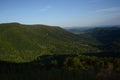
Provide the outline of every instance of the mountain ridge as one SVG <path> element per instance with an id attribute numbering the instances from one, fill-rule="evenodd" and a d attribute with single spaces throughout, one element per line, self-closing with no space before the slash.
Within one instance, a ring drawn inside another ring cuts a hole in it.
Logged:
<path id="1" fill-rule="evenodd" d="M 76 35 L 63 29 L 59 27 L 54 27 L 43 25 L 25 25 L 18 23 L 10 23 L 6 24 L 0 24 L 0 60 L 21 62 L 34 60 L 37 57 L 42 55 L 63 54 L 79 54 L 89 52 L 95 52 L 99 50 L 93 46 L 94 44 L 88 41 L 88 40 L 81 36 L 80 38 L 79 35 Z"/>
<path id="2" fill-rule="evenodd" d="M 120 45 L 120 37 L 119 39 L 120 33 L 120 26 L 113 26 L 107 27 L 109 26 L 105 27 L 102 27 L 90 28 L 83 31 L 82 31 L 78 29 L 77 31 L 76 27 L 73 31 L 71 30 L 67 30 L 69 31 L 76 34 L 76 31 L 78 35 L 83 35 L 88 36 L 94 40 L 95 40 L 99 43 L 101 44 L 97 46 L 101 49 L 102 49 L 103 52 L 110 53 L 120 53 L 119 49 Z"/>

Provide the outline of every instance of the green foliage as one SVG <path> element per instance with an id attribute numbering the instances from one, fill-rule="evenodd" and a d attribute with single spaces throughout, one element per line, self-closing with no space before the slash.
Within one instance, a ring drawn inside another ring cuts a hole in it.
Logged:
<path id="1" fill-rule="evenodd" d="M 78 33 L 79 37 L 84 37 L 85 41 L 86 39 L 90 41 L 90 42 L 94 42 L 95 43 L 97 48 L 99 48 L 101 52 L 109 53 L 111 56 L 110 52 L 111 53 L 114 55 L 114 53 L 118 53 L 119 55 L 120 51 L 119 49 L 120 45 L 120 37 L 119 39 L 120 33 L 120 26 L 105 26 L 107 27 L 103 27 L 89 28 L 85 27 L 87 28 L 76 28 L 68 29 L 69 31 L 74 33 Z"/>
<path id="2" fill-rule="evenodd" d="M 94 45 L 86 39 L 86 41 L 83 37 L 79 38 L 78 35 L 73 34 L 59 27 L 43 25 L 24 25 L 17 23 L 8 23 L 6 24 L 0 24 L 0 60 L 6 61 L 19 62 L 28 62 L 33 60 L 37 57 L 43 55 L 47 55 L 47 54 L 51 55 L 56 54 L 78 54 L 92 52 L 97 52 L 100 50 L 92 46 Z"/>
<path id="3" fill-rule="evenodd" d="M 120 45 L 120 37 L 119 39 L 120 33 L 120 27 L 118 26 L 115 26 L 111 27 L 104 27 L 98 28 L 100 27 L 92 29 L 87 31 L 85 34 L 90 36 L 94 39 L 101 43 L 100 48 L 103 50 L 101 51 L 112 53 L 120 53 L 119 49 Z"/>
<path id="4" fill-rule="evenodd" d="M 102 29 L 97 28 L 82 34 L 78 35 L 73 34 L 59 27 L 43 25 L 24 25 L 17 23 L 9 23 L 5 24 L 0 24 L 0 75 L 0 79 L 5 80 L 97 80 L 116 80 L 120 79 L 120 61 L 119 57 L 120 49 L 119 51 L 120 45 L 120 28 L 100 28 Z M 108 56 L 112 53 L 111 57 Z M 102 53 L 97 54 L 99 53 L 98 52 L 104 52 Z M 106 58 L 104 55 L 108 55 Z M 1 62 L 3 61 L 8 61 L 6 62 Z M 95 56 L 99 56 L 100 57 L 95 57 Z M 9 62 L 13 62 L 14 63 L 9 63 Z M 113 56 L 113 54 L 115 55 L 117 56 Z"/>
<path id="5" fill-rule="evenodd" d="M 71 55 L 47 55 L 45 56 L 40 56 L 39 60 L 34 61 L 27 63 L 16 63 L 0 62 L 0 79 L 5 80 L 34 80 L 32 79 L 39 80 L 120 80 L 120 59 L 118 58 L 110 58 L 106 57 L 102 58 L 96 57 L 83 56 Z"/>

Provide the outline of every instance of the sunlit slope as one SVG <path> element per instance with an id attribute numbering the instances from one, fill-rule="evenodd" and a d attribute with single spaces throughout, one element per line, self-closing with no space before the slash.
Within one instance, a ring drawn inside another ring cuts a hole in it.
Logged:
<path id="1" fill-rule="evenodd" d="M 86 38 L 82 37 L 78 37 L 78 35 L 73 34 L 59 27 L 43 25 L 25 25 L 17 23 L 7 23 L 5 24 L 0 24 L 0 60 L 10 61 L 21 62 L 31 61 L 32 60 L 39 56 L 49 54 L 78 54 L 90 52 L 94 52 L 98 51 L 98 49 L 94 47 L 93 47 L 92 43 L 84 39 Z"/>

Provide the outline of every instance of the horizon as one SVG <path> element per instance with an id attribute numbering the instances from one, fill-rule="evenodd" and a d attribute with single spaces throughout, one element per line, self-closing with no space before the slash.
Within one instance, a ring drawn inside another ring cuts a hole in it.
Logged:
<path id="1" fill-rule="evenodd" d="M 0 23 L 1 24 L 14 24 L 27 25 L 40 25 L 53 26 L 57 27 L 66 28 L 66 29 L 69 28 L 90 28 L 103 27 L 120 27 L 120 25 L 104 25 L 92 26 L 74 26 L 64 27 L 56 25 L 52 25 L 42 24 L 37 23 L 33 24 L 35 23 L 31 24 L 27 24 L 18 22 L 7 22 L 3 23 Z"/>
<path id="2" fill-rule="evenodd" d="M 55 26 L 66 27 L 70 27 L 75 26 L 80 27 L 93 26 L 116 25 L 120 25 L 120 1 L 118 0 L 69 0 L 34 0 L 28 1 L 30 0 L 23 1 L 25 0 L 0 0 L 0 12 L 1 10 L 0 17 L 0 23 L 8 23 L 15 22 L 23 24 L 39 24 Z"/>

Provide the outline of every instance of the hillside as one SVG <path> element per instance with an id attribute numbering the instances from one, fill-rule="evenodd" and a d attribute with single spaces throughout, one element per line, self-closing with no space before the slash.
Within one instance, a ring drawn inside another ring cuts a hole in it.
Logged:
<path id="1" fill-rule="evenodd" d="M 102 28 L 95 28 L 87 31 L 86 34 L 90 35 L 90 36 L 98 41 L 103 45 L 102 48 L 104 51 L 111 52 L 120 53 L 119 49 L 120 45 L 119 46 L 120 42 L 119 43 L 120 39 L 120 27 L 104 27 Z"/>
<path id="2" fill-rule="evenodd" d="M 16 23 L 8 23 L 4 24 L 0 24 L 0 60 L 4 61 L 27 62 L 34 60 L 37 57 L 42 55 L 63 54 L 78 54 L 91 52 L 95 52 L 99 51 L 98 49 L 94 47 L 95 44 L 90 41 L 85 37 L 81 36 L 81 37 L 77 35 L 71 33 L 59 27 L 43 25 L 27 25 Z"/>
<path id="3" fill-rule="evenodd" d="M 78 32 L 76 33 L 80 33 L 78 35 L 83 35 L 88 37 L 92 39 L 97 41 L 97 42 L 101 44 L 97 46 L 97 47 L 101 49 L 102 52 L 109 53 L 120 53 L 119 46 L 120 48 L 120 27 L 119 26 L 107 27 L 109 26 L 105 27 L 99 27 L 88 29 L 84 28 L 87 30 L 82 31 L 82 34 L 81 33 L 81 29 L 79 30 L 75 29 L 73 30 L 72 28 L 72 32 L 70 29 L 69 31 L 74 33 Z"/>
<path id="4" fill-rule="evenodd" d="M 25 80 L 23 79 L 30 80 L 61 80 L 107 80 L 119 80 L 120 78 L 120 54 L 118 54 L 120 51 L 119 49 L 120 45 L 120 28 L 97 28 L 86 30 L 81 34 L 74 34 L 61 28 L 56 26 L 38 25 L 27 25 L 16 23 L 8 23 L 4 24 L 0 24 L 0 78 L 3 80 Z"/>

